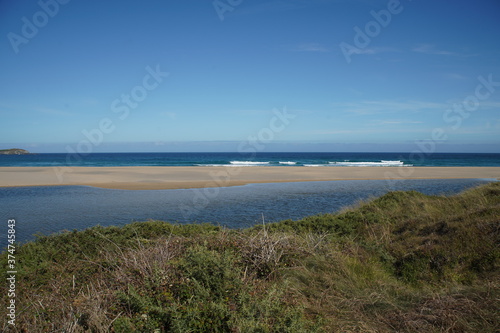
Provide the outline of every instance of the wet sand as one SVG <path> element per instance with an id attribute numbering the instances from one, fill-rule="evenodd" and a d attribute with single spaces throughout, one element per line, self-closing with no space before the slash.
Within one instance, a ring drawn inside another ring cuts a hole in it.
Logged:
<path id="1" fill-rule="evenodd" d="M 197 188 L 223 186 L 233 186 L 256 183 L 350 180 L 404 179 L 446 179 L 491 178 L 500 179 L 500 167 L 278 167 L 264 167 L 257 167 L 0 167 L 0 187 L 31 186 L 82 185 L 113 189 L 143 190 L 164 189 Z"/>

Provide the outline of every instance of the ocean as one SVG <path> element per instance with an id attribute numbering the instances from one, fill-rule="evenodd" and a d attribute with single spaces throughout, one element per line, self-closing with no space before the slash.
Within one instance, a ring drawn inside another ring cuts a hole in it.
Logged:
<path id="1" fill-rule="evenodd" d="M 16 241 L 23 242 L 33 240 L 36 234 L 50 234 L 68 230 L 80 230 L 97 225 L 122 225 L 136 221 L 161 220 L 176 223 L 212 223 L 232 228 L 246 228 L 264 221 L 268 223 L 288 219 L 299 219 L 310 215 L 337 212 L 343 208 L 394 190 L 415 190 L 432 195 L 451 195 L 472 187 L 497 180 L 479 178 L 475 179 L 417 180 L 362 180 L 256 184 L 223 188 L 137 191 L 102 189 L 85 186 L 61 186 L 0 188 L 0 218 L 7 232 L 7 219 L 16 219 Z M 198 166 L 202 165 L 258 167 L 283 165 L 289 167 L 304 166 L 321 167 L 366 166 L 500 166 L 500 154 L 434 154 L 422 160 L 413 160 L 409 154 L 385 153 L 262 153 L 250 159 L 237 153 L 134 153 L 106 154 L 89 154 L 80 160 L 67 160 L 67 154 L 41 154 L 13 156 L 0 154 L 0 166 Z M 2 231 L 0 235 L 0 249 L 7 245 L 7 233 Z"/>
<path id="2" fill-rule="evenodd" d="M 84 155 L 59 153 L 59 154 L 5 155 L 0 155 L 0 166 L 56 166 L 60 167 L 65 166 L 287 166 L 291 167 L 298 166 L 321 167 L 366 166 L 466 166 L 500 166 L 500 154 L 490 153 L 435 153 L 431 154 L 417 153 L 412 154 L 408 153 L 266 153 L 253 154 L 245 153 L 95 153 Z"/>

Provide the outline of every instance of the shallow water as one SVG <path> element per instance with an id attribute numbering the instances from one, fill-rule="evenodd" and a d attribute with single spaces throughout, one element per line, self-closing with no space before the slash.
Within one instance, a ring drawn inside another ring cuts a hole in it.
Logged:
<path id="1" fill-rule="evenodd" d="M 426 194 L 454 194 L 468 188 L 494 181 L 486 179 L 461 179 L 459 180 L 398 180 L 389 182 L 385 180 L 361 180 L 260 184 L 221 188 L 200 189 L 162 190 L 134 191 L 104 189 L 82 186 L 64 186 L 0 188 L 0 217 L 4 229 L 1 233 L 0 245 L 2 249 L 7 243 L 7 219 L 16 219 L 16 240 L 22 242 L 34 239 L 34 233 L 50 234 L 64 230 L 82 229 L 97 225 L 122 225 L 135 221 L 144 221 L 152 219 L 183 223 L 210 222 L 233 228 L 245 228 L 262 222 L 263 217 L 268 222 L 290 219 L 299 219 L 313 214 L 337 212 L 344 207 L 372 197 L 379 196 L 392 190 L 416 190 Z"/>

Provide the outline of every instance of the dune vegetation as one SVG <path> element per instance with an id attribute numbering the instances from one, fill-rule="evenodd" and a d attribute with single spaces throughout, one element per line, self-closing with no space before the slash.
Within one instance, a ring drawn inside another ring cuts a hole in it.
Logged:
<path id="1" fill-rule="evenodd" d="M 15 332 L 359 332 L 497 332 L 500 325 L 499 259 L 500 253 L 500 181 L 450 196 L 427 196 L 417 192 L 393 192 L 334 214 L 312 216 L 301 220 L 264 224 L 243 230 L 234 230 L 208 224 L 177 225 L 159 221 L 134 223 L 121 227 L 97 227 L 47 236 L 17 247 L 17 294 L 16 327 L 10 326 L 2 319 L 2 331 Z M 6 283 L 1 285 L 2 305 L 7 303 Z M 8 264 L 5 251 L 0 257 L 2 268 Z M 6 319 L 6 306 L 1 306 L 0 315 Z"/>

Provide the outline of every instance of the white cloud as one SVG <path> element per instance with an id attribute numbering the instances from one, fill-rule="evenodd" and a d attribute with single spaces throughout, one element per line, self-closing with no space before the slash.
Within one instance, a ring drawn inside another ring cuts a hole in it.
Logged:
<path id="1" fill-rule="evenodd" d="M 305 43 L 298 45 L 295 49 L 296 51 L 307 52 L 330 52 L 330 50 L 326 47 L 318 43 Z"/>
<path id="2" fill-rule="evenodd" d="M 391 47 L 373 47 L 375 48 L 371 48 L 357 49 L 359 48 L 353 49 L 353 53 L 356 54 L 376 54 L 394 52 L 401 52 L 399 49 Z"/>
<path id="3" fill-rule="evenodd" d="M 0 102 L 0 112 L 9 113 L 9 112 L 24 113 L 33 111 L 39 113 L 47 115 L 64 116 L 70 116 L 74 115 L 74 113 L 58 109 L 43 107 L 33 107 L 31 106 Z"/>
<path id="4" fill-rule="evenodd" d="M 49 115 L 62 116 L 67 116 L 74 115 L 71 113 L 66 111 L 50 108 L 39 107 L 37 108 L 32 109 L 37 112 Z"/>
<path id="5" fill-rule="evenodd" d="M 412 51 L 420 53 L 430 54 L 439 55 L 456 55 L 452 52 L 441 50 L 436 49 L 433 45 L 427 44 L 422 44 L 418 46 L 417 46 L 412 49 Z"/>
<path id="6" fill-rule="evenodd" d="M 460 74 L 456 73 L 448 73 L 444 75 L 445 77 L 446 78 L 454 80 L 464 80 L 468 78 Z"/>
<path id="7" fill-rule="evenodd" d="M 424 128 L 414 128 L 410 129 L 406 128 L 391 128 L 389 131 L 387 127 L 380 126 L 377 128 L 359 128 L 350 130 L 342 129 L 320 129 L 309 131 L 302 133 L 302 135 L 340 135 L 338 134 L 350 135 L 365 136 L 371 134 L 378 134 L 401 133 L 428 133 L 430 129 Z"/>
<path id="8" fill-rule="evenodd" d="M 490 101 L 481 101 L 480 104 L 480 108 L 487 109 L 500 109 L 500 102 Z"/>
<path id="9" fill-rule="evenodd" d="M 339 134 L 356 134 L 361 132 L 358 130 L 333 130 L 323 129 L 319 129 L 317 130 L 313 130 L 313 131 L 306 133 L 309 134 L 328 135 Z M 366 131 L 363 131 L 363 133 L 366 133 Z"/>
<path id="10" fill-rule="evenodd" d="M 164 111 L 165 112 L 161 112 L 161 115 L 165 116 L 171 119 L 176 119 L 177 115 L 178 114 L 174 112 Z"/>
<path id="11" fill-rule="evenodd" d="M 443 103 L 439 103 L 418 101 L 409 101 L 405 102 L 391 101 L 359 101 L 361 102 L 337 103 L 332 104 L 335 108 L 345 112 L 359 114 L 363 115 L 376 114 L 392 113 L 404 111 L 411 112 L 417 112 L 431 110 L 444 110 L 448 105 Z"/>
<path id="12" fill-rule="evenodd" d="M 428 44 L 420 44 L 413 48 L 412 51 L 414 52 L 432 55 L 454 56 L 463 57 L 468 57 L 475 56 L 478 54 L 464 54 L 445 50 L 436 48 L 434 45 Z"/>
<path id="13" fill-rule="evenodd" d="M 337 2 L 343 2 L 347 0 L 272 0 L 261 3 L 244 2 L 244 5 L 238 7 L 238 11 L 234 11 L 234 14 L 239 15 L 256 14 L 264 12 L 280 12 L 294 10 L 302 10 L 305 8 L 313 6 L 319 6 Z"/>
<path id="14" fill-rule="evenodd" d="M 425 122 L 420 121 L 402 120 L 382 120 L 384 121 L 379 121 L 376 123 L 383 125 L 394 125 L 411 124 L 421 124 Z"/>
<path id="15" fill-rule="evenodd" d="M 93 98 L 87 98 L 82 101 L 82 104 L 86 105 L 95 106 L 99 105 L 100 103 L 101 102 L 97 99 Z"/>

